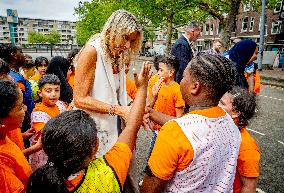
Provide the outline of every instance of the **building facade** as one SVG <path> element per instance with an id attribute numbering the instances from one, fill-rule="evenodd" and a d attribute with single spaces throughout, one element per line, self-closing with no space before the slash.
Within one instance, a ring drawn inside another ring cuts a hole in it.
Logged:
<path id="1" fill-rule="evenodd" d="M 236 19 L 236 27 L 233 32 L 231 36 L 231 42 L 235 39 L 251 39 L 257 43 L 259 43 L 260 39 L 261 19 L 261 7 L 254 11 L 253 7 L 248 4 L 240 6 L 239 14 Z M 265 46 L 265 50 L 271 50 L 283 47 L 284 43 L 283 33 L 284 31 L 284 22 L 279 19 L 279 15 L 282 3 L 282 0 L 277 2 L 274 9 L 266 9 L 265 32 L 265 40 L 264 44 Z M 221 32 L 222 28 L 218 20 L 211 19 L 210 17 L 204 25 L 202 35 L 197 41 L 195 46 L 198 51 L 209 49 L 212 47 L 212 42 L 216 39 L 220 39 L 219 36 Z"/>
<path id="2" fill-rule="evenodd" d="M 40 33 L 47 34 L 54 30 L 58 32 L 61 36 L 59 45 L 63 46 L 66 45 L 77 45 L 76 38 L 76 22 L 70 21 L 49 20 L 41 19 L 25 18 L 17 17 L 16 10 L 12 10 L 13 12 L 13 19 L 9 16 L 9 12 L 7 9 L 7 16 L 0 16 L 0 43 L 11 43 L 19 45 L 29 45 L 28 39 L 28 35 L 30 31 L 35 31 Z"/>

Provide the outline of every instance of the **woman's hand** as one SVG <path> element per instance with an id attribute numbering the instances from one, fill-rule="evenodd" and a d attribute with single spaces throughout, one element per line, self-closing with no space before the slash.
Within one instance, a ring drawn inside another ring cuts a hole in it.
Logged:
<path id="1" fill-rule="evenodd" d="M 131 108 L 131 106 L 116 106 L 115 108 L 117 112 L 114 113 L 118 115 L 127 123 L 127 121 Z"/>
<path id="2" fill-rule="evenodd" d="M 150 79 L 150 74 L 151 64 L 150 66 L 149 62 L 146 62 L 142 64 L 142 68 L 138 76 L 136 72 L 133 73 L 134 77 L 135 84 L 138 90 L 141 86 L 142 87 L 146 86 L 147 87 L 149 79 Z"/>

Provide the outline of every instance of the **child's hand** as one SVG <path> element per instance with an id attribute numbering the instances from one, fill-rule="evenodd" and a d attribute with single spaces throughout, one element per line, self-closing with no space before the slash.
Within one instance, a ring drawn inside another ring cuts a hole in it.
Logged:
<path id="1" fill-rule="evenodd" d="M 138 76 L 136 72 L 133 73 L 134 77 L 135 84 L 137 88 L 144 87 L 142 86 L 147 86 L 148 84 L 149 79 L 150 77 L 150 73 L 151 65 L 147 62 L 146 62 L 142 64 L 142 68 Z"/>
<path id="2" fill-rule="evenodd" d="M 24 139 L 28 139 L 34 135 L 35 133 L 35 129 L 33 128 L 31 128 L 26 131 L 27 132 L 22 133 L 23 140 Z"/>
<path id="3" fill-rule="evenodd" d="M 164 77 L 161 77 L 153 86 L 151 92 L 152 90 L 152 93 L 153 97 L 157 97 L 158 95 L 158 93 L 161 87 L 163 82 L 164 82 Z"/>

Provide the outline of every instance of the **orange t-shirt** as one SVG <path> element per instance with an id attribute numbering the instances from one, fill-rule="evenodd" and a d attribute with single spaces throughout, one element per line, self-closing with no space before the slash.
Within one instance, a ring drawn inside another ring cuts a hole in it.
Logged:
<path id="1" fill-rule="evenodd" d="M 241 189 L 242 185 L 241 183 L 240 176 L 249 177 L 258 177 L 259 175 L 259 168 L 260 154 L 257 143 L 255 141 L 250 135 L 246 128 L 242 128 L 240 132 L 242 141 L 241 142 L 240 149 L 237 162 L 236 174 L 233 187 L 234 187 L 234 193 L 239 193 Z"/>
<path id="2" fill-rule="evenodd" d="M 41 77 L 41 75 L 37 73 L 38 74 L 36 74 L 29 79 L 29 80 L 33 80 L 38 81 Z"/>
<path id="3" fill-rule="evenodd" d="M 129 97 L 133 100 L 134 100 L 136 95 L 137 89 L 135 84 L 134 81 L 129 79 L 127 74 L 126 79 L 126 90 Z"/>
<path id="4" fill-rule="evenodd" d="M 183 170 L 189 166 L 192 161 L 194 157 L 194 151 L 189 140 L 187 138 L 182 130 L 178 124 L 174 121 L 170 121 L 163 126 L 160 131 L 158 135 L 152 152 L 149 160 L 148 164 L 153 174 L 158 178 L 164 180 L 169 180 L 173 177 L 175 173 Z M 198 110 L 190 112 L 190 114 L 197 114 L 211 118 L 216 118 L 222 116 L 226 114 L 222 108 L 218 107 L 211 107 L 213 108 L 202 110 Z"/>
<path id="5" fill-rule="evenodd" d="M 69 78 L 68 81 L 69 85 L 73 88 L 71 89 L 74 89 L 74 81 L 75 73 L 72 73 Z"/>
<path id="6" fill-rule="evenodd" d="M 128 145 L 122 142 L 117 142 L 104 156 L 107 162 L 111 167 L 114 171 L 117 177 L 118 177 L 119 183 L 123 186 L 127 175 L 129 166 L 130 166 L 130 162 L 132 157 L 132 153 Z M 68 190 L 71 191 L 80 184 L 84 176 L 83 175 L 79 175 L 79 176 L 73 179 L 66 182 Z"/>
<path id="7" fill-rule="evenodd" d="M 172 84 L 168 85 L 168 86 L 164 84 L 160 89 L 158 93 L 158 96 L 154 106 L 154 109 L 159 112 L 172 116 L 176 116 L 176 108 L 183 108 L 185 105 L 185 103 L 182 97 L 181 91 L 180 90 L 180 86 L 178 83 L 174 82 Z"/>
<path id="8" fill-rule="evenodd" d="M 60 114 L 60 110 L 59 109 L 56 105 L 52 107 L 49 107 L 41 103 L 36 103 L 35 108 L 34 107 L 33 112 L 41 111 L 46 113 L 52 118 L 53 118 Z M 41 122 L 32 122 L 32 127 L 35 129 L 36 133 L 37 133 L 42 130 L 45 125 L 45 123 Z M 67 107 L 65 103 L 63 103 L 65 107 L 66 109 Z"/>
<path id="9" fill-rule="evenodd" d="M 12 130 L 7 133 L 7 137 L 18 146 L 21 150 L 25 149 L 24 145 L 23 138 L 21 131 L 21 129 L 19 128 Z"/>
<path id="10" fill-rule="evenodd" d="M 28 162 L 22 152 L 17 145 L 12 142 L 7 136 L 5 140 L 0 140 L 0 192 L 7 193 L 18 193 L 25 192 L 26 187 L 27 185 L 28 179 L 32 172 L 31 167 L 30 167 Z"/>

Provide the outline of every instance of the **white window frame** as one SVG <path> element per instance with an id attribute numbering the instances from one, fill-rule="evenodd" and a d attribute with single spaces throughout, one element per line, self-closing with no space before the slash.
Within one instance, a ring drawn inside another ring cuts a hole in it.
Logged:
<path id="1" fill-rule="evenodd" d="M 206 23 L 205 26 L 205 35 L 209 35 L 210 26 L 209 23 Z M 207 24 L 208 26 L 208 31 L 207 28 Z"/>
<path id="2" fill-rule="evenodd" d="M 246 12 L 250 11 L 251 9 L 251 4 L 249 2 L 248 4 L 244 4 L 243 7 L 243 11 Z"/>
<path id="3" fill-rule="evenodd" d="M 209 28 L 209 34 L 212 35 L 214 34 L 214 23 L 210 23 Z M 212 25 L 212 30 L 211 28 Z"/>
<path id="4" fill-rule="evenodd" d="M 279 13 L 281 11 L 282 5 L 282 0 L 279 0 L 276 4 L 274 9 L 274 13 Z M 280 4 L 279 10 L 276 10 L 276 5 L 279 4 Z"/>
<path id="5" fill-rule="evenodd" d="M 248 30 L 249 18 L 250 17 L 246 16 L 244 18 L 243 16 L 241 28 L 241 32 L 247 32 Z M 247 24 L 247 28 L 246 29 L 242 28 L 244 27 L 244 21 L 246 17 L 247 18 L 247 22 L 246 22 Z"/>
<path id="6" fill-rule="evenodd" d="M 271 33 L 272 35 L 279 34 L 281 31 L 281 21 L 274 21 L 273 23 L 272 21 Z M 277 32 L 274 33 L 273 30 L 273 28 L 275 24 L 278 25 L 278 29 Z"/>
<path id="7" fill-rule="evenodd" d="M 261 26 L 261 16 L 259 22 L 259 27 L 258 31 L 260 32 Z M 265 35 L 267 35 L 267 23 L 265 23 Z"/>
<path id="8" fill-rule="evenodd" d="M 250 20 L 249 32 L 253 32 L 254 28 L 254 25 L 255 17 L 251 17 Z"/>

